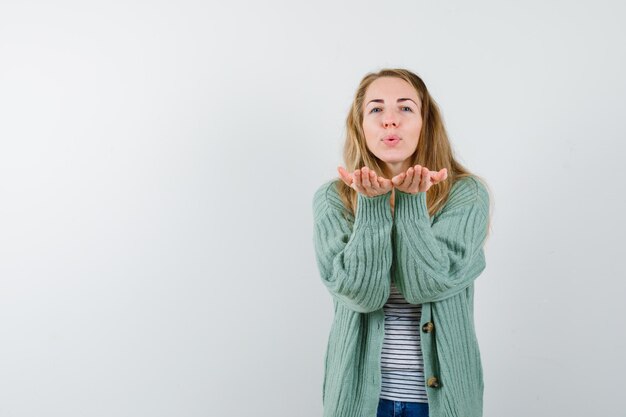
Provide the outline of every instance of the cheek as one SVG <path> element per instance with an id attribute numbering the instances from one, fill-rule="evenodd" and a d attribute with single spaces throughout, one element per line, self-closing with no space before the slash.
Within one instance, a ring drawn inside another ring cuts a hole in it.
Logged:
<path id="1" fill-rule="evenodd" d="M 371 122 L 365 121 L 363 124 L 363 130 L 365 134 L 366 138 L 368 138 L 368 139 L 373 136 L 376 130 L 375 129 L 375 124 L 374 126 Z"/>
<path id="2" fill-rule="evenodd" d="M 413 130 L 417 133 L 418 137 L 421 130 L 422 126 L 422 121 L 420 120 L 418 120 L 413 123 Z"/>

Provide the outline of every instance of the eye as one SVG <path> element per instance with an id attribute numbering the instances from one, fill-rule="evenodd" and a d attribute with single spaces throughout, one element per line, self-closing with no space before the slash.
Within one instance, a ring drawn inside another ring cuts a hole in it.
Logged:
<path id="1" fill-rule="evenodd" d="M 375 107 L 371 109 L 369 113 L 375 113 L 375 110 L 381 110 L 381 108 L 379 107 Z M 402 109 L 408 109 L 408 111 L 413 112 L 413 110 L 408 106 L 403 106 Z"/>

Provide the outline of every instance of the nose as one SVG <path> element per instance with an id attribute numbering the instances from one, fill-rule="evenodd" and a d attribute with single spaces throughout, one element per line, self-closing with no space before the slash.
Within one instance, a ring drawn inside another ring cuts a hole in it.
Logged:
<path id="1" fill-rule="evenodd" d="M 391 126 L 396 127 L 397 125 L 397 124 L 393 116 L 387 116 L 387 117 L 383 122 L 384 127 L 387 128 Z"/>

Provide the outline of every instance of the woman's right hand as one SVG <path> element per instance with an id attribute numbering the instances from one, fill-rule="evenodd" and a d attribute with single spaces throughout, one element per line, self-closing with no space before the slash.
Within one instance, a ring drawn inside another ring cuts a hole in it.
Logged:
<path id="1" fill-rule="evenodd" d="M 382 177 L 378 177 L 374 171 L 372 171 L 367 167 L 355 170 L 352 174 L 348 173 L 343 167 L 339 166 L 338 170 L 340 177 L 344 183 L 354 189 L 358 192 L 368 197 L 373 197 L 385 194 L 392 190 L 393 184 L 390 180 Z"/>

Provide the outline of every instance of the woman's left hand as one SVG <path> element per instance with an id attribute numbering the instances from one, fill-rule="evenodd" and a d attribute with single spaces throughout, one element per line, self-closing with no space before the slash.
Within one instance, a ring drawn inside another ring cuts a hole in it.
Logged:
<path id="1" fill-rule="evenodd" d="M 425 192 L 433 185 L 444 181 L 447 177 L 447 169 L 444 168 L 437 172 L 435 171 L 431 171 L 426 167 L 418 165 L 414 167 L 410 167 L 406 172 L 399 174 L 391 179 L 392 182 L 395 188 L 403 192 L 413 194 L 420 192 Z"/>

